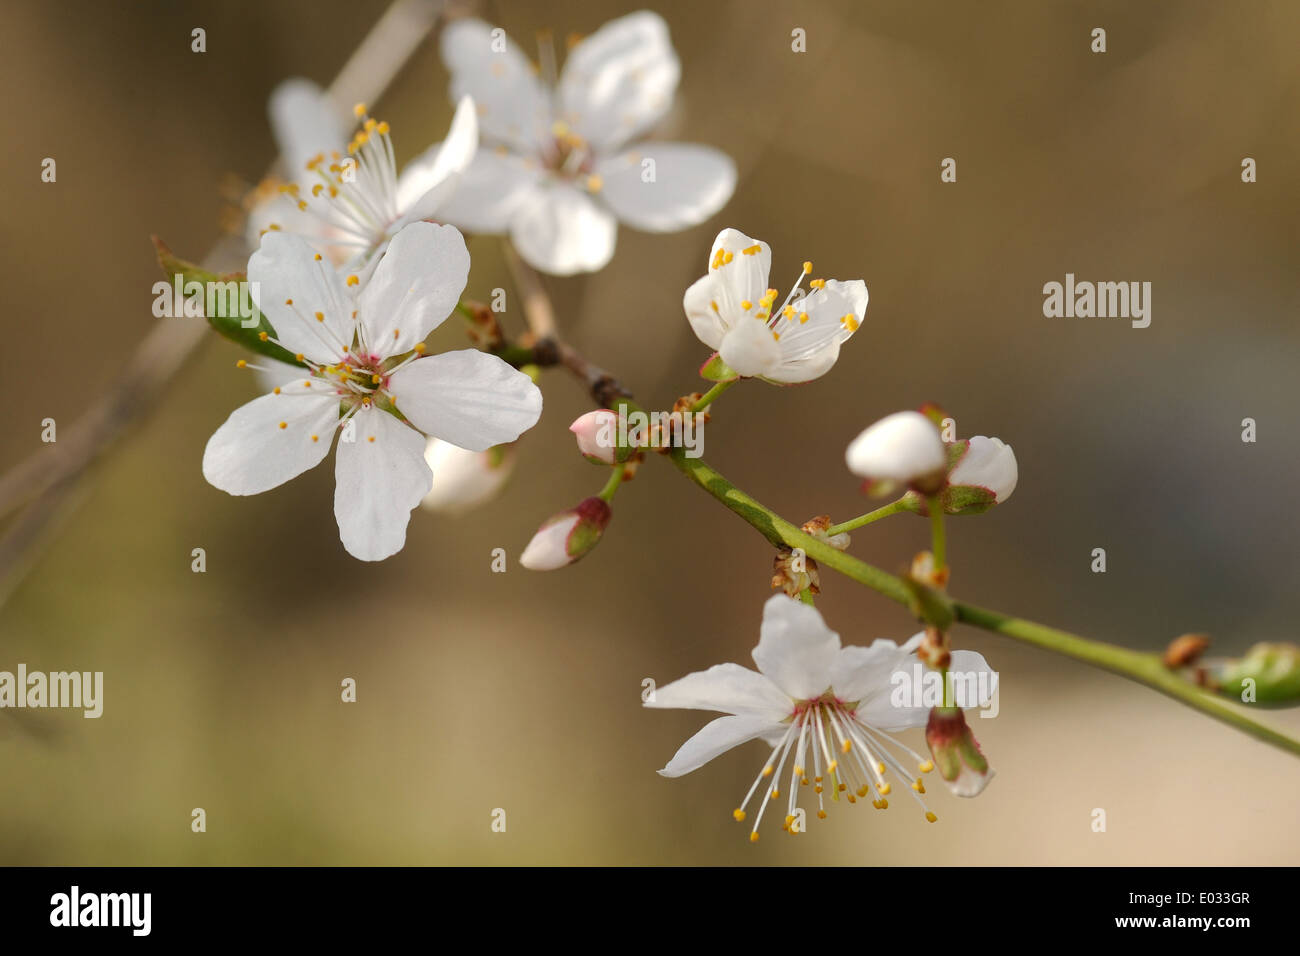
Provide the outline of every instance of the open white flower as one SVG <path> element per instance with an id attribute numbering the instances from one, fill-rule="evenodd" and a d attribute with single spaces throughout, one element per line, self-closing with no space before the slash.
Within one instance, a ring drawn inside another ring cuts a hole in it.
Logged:
<path id="1" fill-rule="evenodd" d="M 353 109 L 362 126 L 348 143 L 341 114 L 327 93 L 311 81 L 299 78 L 283 82 L 273 93 L 270 105 L 271 126 L 289 172 L 302 180 L 280 186 L 280 197 L 257 208 L 248 220 L 251 243 L 267 231 L 281 231 L 303 236 L 335 265 L 364 283 L 391 239 L 409 223 L 443 217 L 439 212 L 456 188 L 461 175 L 479 147 L 474 103 L 466 97 L 459 102 L 446 140 L 432 146 L 398 173 L 388 123 L 369 118 L 362 104 Z"/>
<path id="2" fill-rule="evenodd" d="M 818 801 L 818 817 L 825 817 L 826 796 L 837 801 L 843 793 L 850 804 L 876 790 L 871 803 L 878 809 L 887 809 L 891 773 L 906 786 L 930 821 L 937 819 L 920 797 L 926 790 L 917 772 L 928 773 L 934 765 L 891 736 L 893 732 L 926 725 L 930 710 L 925 706 L 896 706 L 891 693 L 895 673 L 911 672 L 922 637 L 920 633 L 901 646 L 880 638 L 867 647 L 843 647 L 816 609 L 778 593 L 765 603 L 759 643 L 752 654 L 759 671 L 725 663 L 690 675 L 656 690 L 646 706 L 720 711 L 729 715 L 714 720 L 687 741 L 659 773 L 673 778 L 690 772 L 735 746 L 759 738 L 774 748 L 733 817 L 743 822 L 750 802 L 758 793 L 758 805 L 750 838 L 755 841 L 767 805 L 780 799 L 784 768 L 790 760 L 784 829 L 790 831 L 798 809 L 798 790 L 811 784 Z M 989 670 L 981 654 L 958 650 L 952 654 L 952 669 L 963 673 Z"/>
<path id="3" fill-rule="evenodd" d="M 600 270 L 613 256 L 618 222 L 649 232 L 674 232 L 703 222 L 725 204 L 735 188 L 735 164 L 717 149 L 686 143 L 628 143 L 656 124 L 670 107 L 681 70 L 662 17 L 643 10 L 613 20 L 572 48 L 557 79 L 553 53 L 544 49 L 541 68 L 536 71 L 510 38 L 478 19 L 458 19 L 446 25 L 441 38 L 442 57 L 452 75 L 452 96 L 473 96 L 484 143 L 442 214 L 444 220 L 473 232 L 509 235 L 523 259 L 541 271 L 561 275 Z"/>
<path id="4" fill-rule="evenodd" d="M 415 222 L 396 236 L 368 284 L 353 301 L 340 275 L 300 237 L 271 232 L 248 263 L 248 276 L 257 291 L 257 304 L 275 328 L 274 341 L 304 362 L 300 377 L 236 409 L 210 439 L 204 453 L 203 474 L 211 484 L 233 495 L 252 495 L 272 489 L 318 464 L 328 453 L 335 429 L 342 430 L 336 458 L 335 514 L 344 548 L 361 560 L 383 560 L 403 548 L 410 512 L 431 489 L 432 474 L 425 460 L 426 434 L 477 452 L 513 440 L 538 421 L 543 397 L 531 380 L 495 356 L 468 349 L 424 357 L 423 339 L 455 308 L 468 276 L 469 258 L 462 236 L 452 227 Z"/>
<path id="5" fill-rule="evenodd" d="M 792 289 L 777 306 L 778 291 L 768 287 L 771 253 L 768 245 L 729 227 L 717 235 L 710 254 L 709 273 L 688 287 L 683 302 L 686 315 L 697 337 L 716 352 L 731 370 L 743 377 L 760 377 L 779 385 L 807 382 L 826 373 L 837 360 L 841 344 L 857 330 L 863 320 L 868 301 L 866 282 L 810 279 L 811 291 L 803 295 L 802 283 L 812 270 L 812 263 L 805 262 Z"/>

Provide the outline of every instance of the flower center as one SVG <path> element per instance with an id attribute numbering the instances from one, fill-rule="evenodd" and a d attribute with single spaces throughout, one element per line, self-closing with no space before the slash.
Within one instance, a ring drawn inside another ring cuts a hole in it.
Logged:
<path id="1" fill-rule="evenodd" d="M 870 802 L 877 809 L 887 809 L 891 785 L 886 778 L 891 773 L 906 782 L 929 822 L 937 820 L 920 796 L 926 792 L 921 778 L 905 768 L 899 753 L 911 758 L 921 773 L 931 772 L 933 764 L 887 734 L 868 726 L 858 715 L 858 702 L 843 701 L 830 690 L 819 697 L 795 702 L 784 733 L 742 803 L 732 814 L 737 821 L 746 820 L 746 807 L 762 789 L 750 839 L 757 842 L 759 825 L 768 803 L 781 798 L 779 786 L 787 759 L 792 759 L 787 806 L 783 830 L 791 834 L 804 831 L 804 813 L 798 804 L 799 788 L 811 786 L 818 801 L 817 817 L 825 819 L 827 790 L 831 800 L 838 802 L 842 793 L 850 805 L 876 791 Z"/>

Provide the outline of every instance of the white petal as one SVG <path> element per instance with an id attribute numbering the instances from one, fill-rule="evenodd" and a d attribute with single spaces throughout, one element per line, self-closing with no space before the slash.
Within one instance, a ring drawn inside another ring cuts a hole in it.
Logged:
<path id="1" fill-rule="evenodd" d="M 792 302 L 793 312 L 790 318 L 779 318 L 774 330 L 780 334 L 781 362 L 767 377 L 784 385 L 810 381 L 828 372 L 838 358 L 840 345 L 849 338 L 862 322 L 868 302 L 867 285 L 861 280 L 848 281 L 827 280 L 824 289 L 815 289 L 802 299 Z"/>
<path id="2" fill-rule="evenodd" d="M 550 182 L 528 192 L 513 216 L 510 226 L 511 239 L 522 258 L 535 268 L 552 275 L 568 275 L 599 270 L 612 259 L 616 238 L 616 221 L 612 214 L 598 205 L 586 194 L 567 184 Z"/>
<path id="3" fill-rule="evenodd" d="M 463 97 L 457 107 L 446 140 L 433 146 L 423 154 L 406 165 L 397 181 L 396 196 L 397 207 L 400 212 L 399 226 L 414 221 L 433 218 L 457 186 L 459 177 L 473 160 L 478 148 L 478 131 L 474 103 L 469 97 Z"/>
<path id="4" fill-rule="evenodd" d="M 331 363 L 342 359 L 344 346 L 352 341 L 351 299 L 343 281 L 328 262 L 322 259 L 308 243 L 300 237 L 273 230 L 264 236 L 258 249 L 249 259 L 247 273 L 255 302 L 274 327 L 277 339 L 288 351 L 301 354 L 318 363 Z"/>
<path id="5" fill-rule="evenodd" d="M 520 557 L 520 564 L 527 569 L 541 571 L 558 569 L 566 566 L 575 560 L 568 554 L 568 543 L 569 537 L 581 519 L 577 514 L 565 513 L 548 520 L 543 524 L 530 540 Z"/>
<path id="6" fill-rule="evenodd" d="M 844 647 L 837 657 L 832 671 L 831 684 L 838 698 L 847 702 L 863 700 L 873 693 L 890 689 L 892 676 L 898 670 L 908 668 L 919 660 L 915 656 L 906 652 L 894 642 L 886 639 L 877 639 L 869 647 L 855 646 Z"/>
<path id="7" fill-rule="evenodd" d="M 463 237 L 455 227 L 416 221 L 405 227 L 395 236 L 358 299 L 360 317 L 370 350 L 380 356 L 394 355 L 410 350 L 446 319 L 455 307 L 467 281 L 470 259 Z"/>
<path id="8" fill-rule="evenodd" d="M 721 358 L 727 365 L 742 376 L 769 376 L 778 368 L 781 358 L 781 347 L 764 320 L 752 317 L 743 317 L 724 336 L 718 350 Z"/>
<path id="9" fill-rule="evenodd" d="M 372 407 L 358 412 L 353 418 L 352 441 L 339 440 L 336 456 L 335 514 L 342 543 L 348 552 L 360 560 L 377 561 L 395 554 L 404 546 L 409 515 L 432 486 L 432 474 L 424 459 L 425 438 L 387 412 Z"/>
<path id="10" fill-rule="evenodd" d="M 846 660 L 845 664 L 859 666 L 852 677 L 841 678 L 846 692 L 836 694 L 845 700 L 857 700 L 856 716 L 860 721 L 877 730 L 893 732 L 926 725 L 930 710 L 924 697 L 927 671 L 913 652 L 919 641 L 911 641 L 900 647 L 890 640 L 878 639 L 868 648 L 845 649 L 860 652 Z M 898 685 L 894 683 L 894 675 L 902 673 L 910 687 L 915 679 L 917 666 L 921 667 L 922 693 L 908 705 L 895 703 L 894 693 Z"/>
<path id="11" fill-rule="evenodd" d="M 420 504 L 430 511 L 454 515 L 460 514 L 481 505 L 495 496 L 513 472 L 516 458 L 514 450 L 508 447 L 489 449 L 485 451 L 470 451 L 436 438 L 428 438 L 424 457 L 433 473 L 433 486 Z"/>
<path id="12" fill-rule="evenodd" d="M 719 278 L 719 307 L 724 317 L 734 322 L 747 312 L 742 307 L 742 301 L 749 301 L 755 309 L 767 290 L 770 270 L 771 250 L 766 243 L 752 238 L 735 229 L 728 228 L 721 231 L 715 239 L 709 258 L 709 273 Z M 753 308 L 747 314 L 753 315 Z"/>
<path id="13" fill-rule="evenodd" d="M 815 608 L 781 594 L 776 594 L 765 603 L 759 645 L 753 650 L 753 657 L 760 671 L 790 697 L 796 700 L 816 698 L 830 688 L 833 669 L 840 650 L 840 637 L 827 627 L 821 615 Z"/>
<path id="14" fill-rule="evenodd" d="M 946 464 L 946 452 L 937 427 L 925 416 L 915 411 L 905 411 L 888 416 L 866 429 L 855 438 L 846 451 L 846 461 L 853 474 L 872 479 L 908 482 L 943 468 Z"/>
<path id="15" fill-rule="evenodd" d="M 995 495 L 998 504 L 1010 497 L 1018 482 L 1018 465 L 1012 448 L 997 438 L 975 436 L 969 439 L 968 449 L 949 476 L 949 483 L 954 485 L 977 486 L 986 488 Z"/>
<path id="16" fill-rule="evenodd" d="M 291 180 L 301 176 L 308 162 L 318 154 L 341 149 L 351 124 L 325 91 L 315 83 L 303 78 L 293 78 L 281 82 L 271 94 L 268 109 L 272 132 L 284 162 L 285 170 Z"/>
<path id="17" fill-rule="evenodd" d="M 438 208 L 438 218 L 473 233 L 504 234 L 508 230 L 510 221 L 542 176 L 542 169 L 536 161 L 525 159 L 500 147 L 480 147 L 469 166 L 461 173 L 455 189 Z"/>
<path id="18" fill-rule="evenodd" d="M 611 21 L 575 46 L 566 58 L 557 89 L 561 106 L 560 118 L 597 148 L 611 149 L 657 123 L 670 106 L 680 77 L 680 65 L 670 40 L 667 25 L 658 14 L 642 10 Z"/>
<path id="19" fill-rule="evenodd" d="M 530 155 L 550 132 L 551 120 L 548 102 L 527 58 L 520 52 L 513 38 L 500 34 L 494 39 L 494 28 L 478 19 L 456 19 L 444 26 L 440 42 L 442 57 L 451 75 L 451 93 L 454 100 L 470 95 L 476 104 L 480 134 L 492 140 L 510 145 Z"/>
<path id="20" fill-rule="evenodd" d="M 697 709 L 718 711 L 733 714 L 760 716 L 776 724 L 792 715 L 792 700 L 764 675 L 733 662 L 714 666 L 705 671 L 694 673 L 656 689 L 645 706 L 656 708 Z"/>
<path id="21" fill-rule="evenodd" d="M 622 223 L 650 232 L 670 232 L 693 226 L 706 220 L 722 208 L 732 195 L 736 182 L 736 167 L 727 155 L 710 147 L 681 143 L 648 143 L 620 156 L 600 161 L 595 168 L 602 181 L 600 195 Z M 653 159 L 655 176 L 646 182 L 643 163 Z"/>
<path id="22" fill-rule="evenodd" d="M 418 359 L 391 375 L 389 389 L 401 411 L 418 429 L 469 450 L 480 451 L 512 441 L 538 421 L 542 406 L 542 394 L 530 378 L 495 356 L 468 348 Z"/>
<path id="23" fill-rule="evenodd" d="M 978 652 L 966 650 L 958 650 L 951 653 L 950 667 L 956 704 L 964 708 L 985 707 L 990 703 L 997 690 L 999 675 L 988 664 L 985 658 Z"/>
<path id="24" fill-rule="evenodd" d="M 783 727 L 765 718 L 746 715 L 721 717 L 709 723 L 684 743 L 667 765 L 657 773 L 663 776 L 678 777 L 697 769 L 721 754 L 750 740 L 783 731 Z"/>
<path id="25" fill-rule="evenodd" d="M 259 391 L 264 393 L 271 392 L 277 387 L 282 387 L 304 379 L 307 375 L 307 371 L 303 367 L 263 357 L 259 357 L 258 362 L 258 367 L 254 369 L 254 376 L 259 386 Z"/>
<path id="26" fill-rule="evenodd" d="M 736 319 L 722 316 L 720 298 L 724 292 L 722 280 L 713 272 L 695 281 L 686 291 L 683 301 L 684 311 L 693 331 L 704 344 L 716 351 L 721 345 L 723 337 Z"/>
<path id="27" fill-rule="evenodd" d="M 308 380 L 305 373 L 296 384 L 282 386 L 279 393 L 264 395 L 236 409 L 211 437 L 206 445 L 202 465 L 204 477 L 214 486 L 233 495 L 257 494 L 274 488 L 318 464 L 327 455 L 339 416 L 338 396 L 317 381 L 309 387 L 302 383 Z"/>

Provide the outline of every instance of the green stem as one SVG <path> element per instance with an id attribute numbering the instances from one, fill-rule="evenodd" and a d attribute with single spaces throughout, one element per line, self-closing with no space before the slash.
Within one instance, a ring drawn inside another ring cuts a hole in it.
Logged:
<path id="1" fill-rule="evenodd" d="M 873 511 L 833 526 L 827 529 L 826 534 L 832 536 L 854 530 L 894 514 L 911 510 L 905 496 Z"/>
<path id="2" fill-rule="evenodd" d="M 598 494 L 598 497 L 609 503 L 624 479 L 625 469 L 621 463 L 613 466 L 611 474 L 604 487 Z"/>
<path id="3" fill-rule="evenodd" d="M 1300 741 L 1257 721 L 1215 695 L 1188 682 L 1166 668 L 1159 656 L 1093 640 L 999 612 L 953 601 L 957 619 L 972 626 L 1003 635 L 1091 664 L 1152 688 L 1241 731 L 1292 754 L 1300 756 Z M 900 579 L 839 550 L 807 534 L 735 486 L 700 458 L 688 458 L 677 448 L 665 457 L 684 475 L 746 521 L 775 546 L 800 547 L 820 565 L 830 568 L 907 607 L 910 593 Z"/>
<path id="4" fill-rule="evenodd" d="M 738 382 L 741 379 L 734 379 L 717 383 L 713 386 L 698 400 L 691 407 L 691 412 L 700 412 L 705 410 L 711 405 L 714 400 Z"/>
<path id="5" fill-rule="evenodd" d="M 941 573 L 946 565 L 946 542 L 943 506 L 939 496 L 935 495 L 929 499 L 929 506 L 932 540 L 932 548 L 934 571 L 936 575 Z"/>

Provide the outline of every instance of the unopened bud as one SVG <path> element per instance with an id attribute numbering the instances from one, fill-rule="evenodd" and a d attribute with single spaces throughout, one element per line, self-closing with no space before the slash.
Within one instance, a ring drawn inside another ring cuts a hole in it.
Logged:
<path id="1" fill-rule="evenodd" d="M 612 515 L 609 503 L 598 497 L 589 497 L 571 509 L 551 517 L 537 531 L 520 557 L 520 562 L 524 567 L 534 570 L 554 570 L 577 561 L 596 546 Z"/>
<path id="2" fill-rule="evenodd" d="M 938 770 L 956 796 L 974 797 L 983 790 L 994 774 L 966 722 L 963 711 L 959 708 L 936 708 L 931 710 L 926 730 L 926 740 Z"/>
<path id="3" fill-rule="evenodd" d="M 609 465 L 626 460 L 632 449 L 630 445 L 624 444 L 620 448 L 618 430 L 618 415 L 609 409 L 600 409 L 583 414 L 570 425 L 570 431 L 575 435 L 579 450 L 590 462 Z"/>

